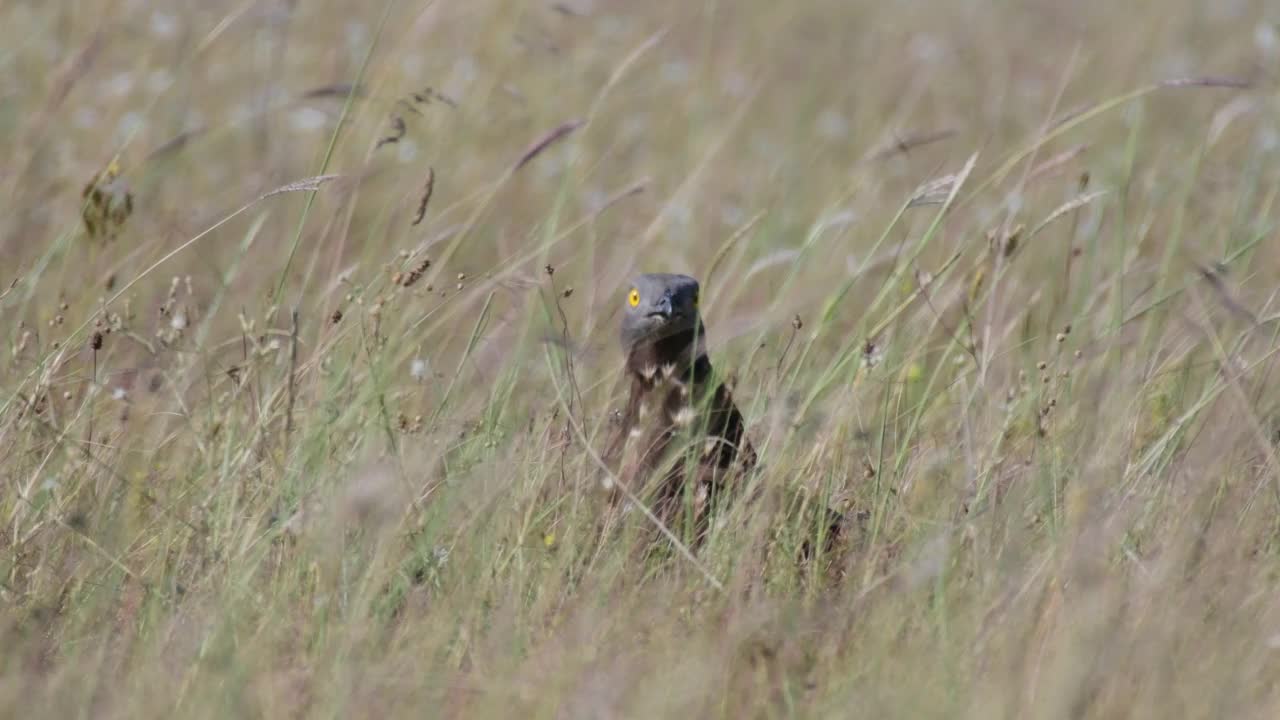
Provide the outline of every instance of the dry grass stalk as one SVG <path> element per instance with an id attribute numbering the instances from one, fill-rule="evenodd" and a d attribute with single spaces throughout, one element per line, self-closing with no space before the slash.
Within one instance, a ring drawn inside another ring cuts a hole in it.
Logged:
<path id="1" fill-rule="evenodd" d="M 424 218 L 433 193 L 435 181 L 435 173 L 434 168 L 429 167 L 423 189 L 411 226 L 416 226 L 420 224 Z"/>
<path id="2" fill-rule="evenodd" d="M 561 124 L 533 143 L 522 153 L 512 167 L 512 172 L 516 172 L 550 147 L 565 138 L 585 124 L 585 120 L 572 120 Z"/>

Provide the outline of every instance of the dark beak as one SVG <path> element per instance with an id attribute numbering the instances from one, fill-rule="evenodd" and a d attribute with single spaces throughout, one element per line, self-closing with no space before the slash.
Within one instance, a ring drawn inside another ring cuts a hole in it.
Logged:
<path id="1" fill-rule="evenodd" d="M 657 303 L 653 311 L 647 314 L 650 317 L 661 317 L 669 320 L 673 312 L 670 296 L 664 296 L 659 303 Z"/>

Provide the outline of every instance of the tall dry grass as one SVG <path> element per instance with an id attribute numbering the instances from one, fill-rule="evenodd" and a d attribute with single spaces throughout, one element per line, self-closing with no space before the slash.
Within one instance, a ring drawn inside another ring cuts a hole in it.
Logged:
<path id="1" fill-rule="evenodd" d="M 1272 717 L 1280 707 L 1280 557 L 1277 360 L 1280 15 L 1269 2 L 710 2 L 224 2 L 0 3 L 0 483 L 0 706 L 9 717 L 293 716 L 564 717 Z M 755 481 L 805 500 L 736 507 L 692 563 L 636 521 L 602 537 L 593 454 L 622 395 L 614 336 L 621 285 L 634 270 L 687 272 L 702 278 L 712 359 L 733 378 L 766 470 Z M 838 553 L 798 566 L 793 550 L 820 530 L 810 510 L 825 501 L 858 521 Z"/>

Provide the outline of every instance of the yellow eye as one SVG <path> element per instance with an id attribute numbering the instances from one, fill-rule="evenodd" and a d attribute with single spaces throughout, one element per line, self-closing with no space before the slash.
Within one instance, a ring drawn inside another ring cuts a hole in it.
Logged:
<path id="1" fill-rule="evenodd" d="M 640 294 L 638 290 L 633 288 L 630 292 L 628 298 L 628 302 L 631 307 L 637 307 L 640 302 Z"/>

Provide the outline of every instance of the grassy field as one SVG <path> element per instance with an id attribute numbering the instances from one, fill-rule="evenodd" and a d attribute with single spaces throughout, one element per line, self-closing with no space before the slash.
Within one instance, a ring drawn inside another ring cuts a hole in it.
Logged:
<path id="1" fill-rule="evenodd" d="M 1280 714 L 1280 290 L 1280 12 L 1266 0 L 784 2 L 128 0 L 0 2 L 0 717 L 674 717 L 1263 718 Z M 753 481 L 802 499 L 738 504 L 692 562 L 637 522 L 603 534 L 598 451 L 624 393 L 615 334 L 628 273 L 685 272 L 701 279 L 712 361 L 731 378 L 765 468 Z M 857 531 L 816 563 L 798 564 L 794 548 L 819 531 L 810 509 L 823 501 L 858 520 Z"/>

